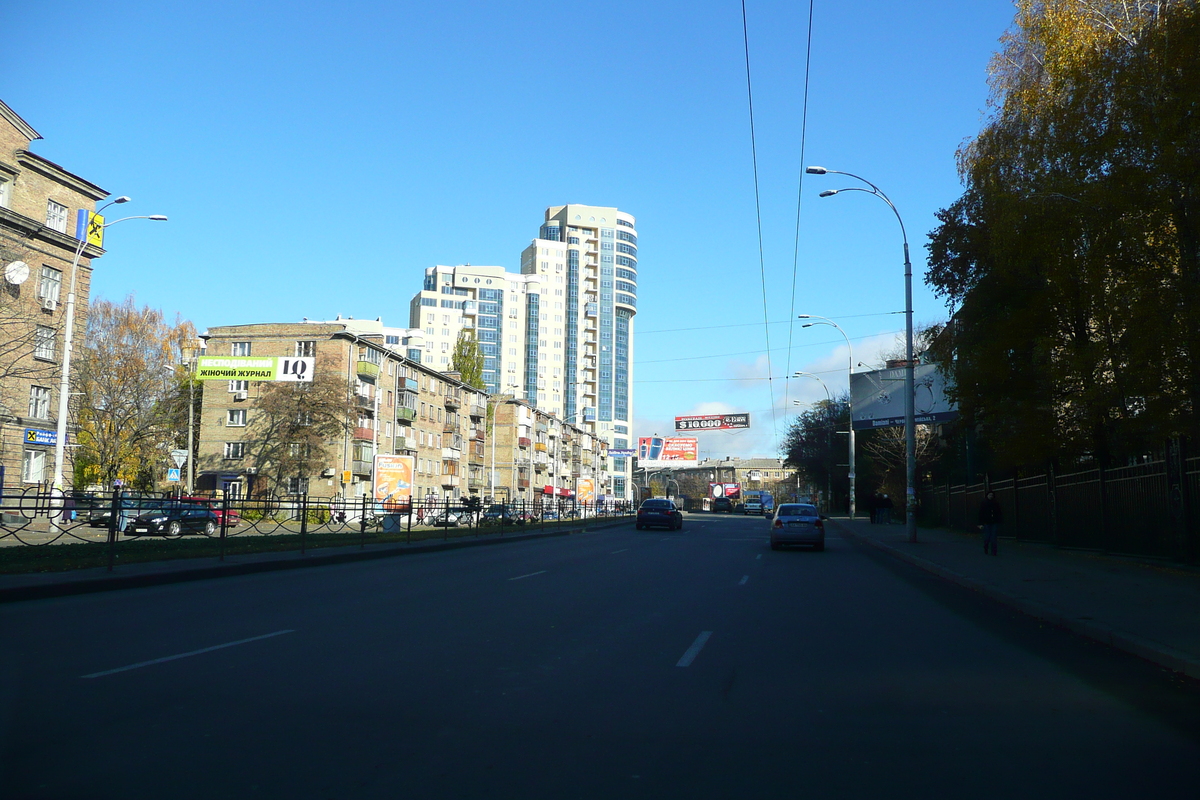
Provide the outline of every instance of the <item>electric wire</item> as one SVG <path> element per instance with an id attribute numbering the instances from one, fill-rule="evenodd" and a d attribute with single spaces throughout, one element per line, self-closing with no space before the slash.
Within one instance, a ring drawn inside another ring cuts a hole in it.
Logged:
<path id="1" fill-rule="evenodd" d="M 763 308 L 763 324 L 768 364 L 768 376 L 773 372 L 771 365 L 770 327 L 769 323 L 765 261 L 762 227 L 762 219 L 755 130 L 747 16 L 745 0 L 741 0 L 746 77 L 750 130 L 755 201 Z M 768 390 L 772 407 L 774 406 L 773 385 L 768 377 Z M 777 415 L 772 411 L 773 430 L 778 438 L 778 424 Z"/>
<path id="2" fill-rule="evenodd" d="M 743 327 L 756 327 L 761 323 L 755 322 L 753 323 L 741 323 L 725 325 L 709 325 L 683 328 L 661 329 L 654 329 L 646 331 L 639 330 L 638 335 L 678 332 L 686 332 L 700 330 L 710 330 Z M 835 320 L 864 318 L 868 317 L 892 315 L 903 315 L 905 311 L 894 311 L 892 312 L 876 312 L 867 314 L 847 315 L 831 318 Z M 786 319 L 767 323 L 771 325 L 780 325 L 787 324 L 791 321 Z"/>
<path id="3" fill-rule="evenodd" d="M 791 376 L 790 362 L 795 322 L 797 318 L 795 301 L 798 281 L 798 256 L 800 236 L 803 188 L 808 106 L 811 63 L 814 0 L 809 0 L 806 49 L 800 142 L 800 160 L 796 205 L 796 216 L 790 304 L 787 357 L 785 371 L 785 376 Z M 784 379 L 784 408 L 789 408 L 790 386 L 790 377 Z"/>

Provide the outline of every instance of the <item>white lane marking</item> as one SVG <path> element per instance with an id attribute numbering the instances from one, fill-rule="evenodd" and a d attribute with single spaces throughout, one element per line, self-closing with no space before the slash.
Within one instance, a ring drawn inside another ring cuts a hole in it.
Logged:
<path id="1" fill-rule="evenodd" d="M 744 575 L 741 580 L 740 580 L 738 585 L 744 585 L 748 582 L 749 576 L 750 575 Z"/>
<path id="2" fill-rule="evenodd" d="M 613 551 L 609 554 L 616 554 L 629 551 L 627 547 L 626 549 L 616 550 L 618 551 Z"/>
<path id="3" fill-rule="evenodd" d="M 756 560 L 758 560 L 762 558 L 762 554 L 758 554 L 757 556 L 756 554 Z"/>
<path id="4" fill-rule="evenodd" d="M 683 655 L 677 663 L 676 667 L 688 667 L 696 657 L 705 644 L 712 635 L 712 631 L 703 631 Z"/>
<path id="5" fill-rule="evenodd" d="M 126 666 L 81 676 L 81 678 L 90 679 L 139 668 L 154 665 L 243 644 L 294 632 L 294 630 L 288 629 L 267 634 L 204 648 L 189 652 L 141 662 Z"/>
<path id="6" fill-rule="evenodd" d="M 531 573 L 524 575 L 511 578 L 507 579 L 510 581 L 513 581 L 535 576 L 537 575 L 544 574 L 547 570 L 542 570 L 537 572 Z"/>

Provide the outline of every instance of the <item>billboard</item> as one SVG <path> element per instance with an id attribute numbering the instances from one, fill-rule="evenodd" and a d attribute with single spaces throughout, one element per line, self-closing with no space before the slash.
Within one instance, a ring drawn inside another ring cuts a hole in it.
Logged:
<path id="1" fill-rule="evenodd" d="M 709 491 L 710 497 L 714 499 L 724 497 L 733 500 L 738 500 L 740 497 L 740 484 L 736 483 L 709 483 Z"/>
<path id="2" fill-rule="evenodd" d="M 197 359 L 196 372 L 196 380 L 243 380 L 299 382 L 312 382 L 315 365 L 315 357 L 234 357 L 202 356 Z"/>
<path id="3" fill-rule="evenodd" d="M 412 500 L 412 492 L 415 463 L 415 457 L 402 455 L 376 454 L 374 461 L 374 490 L 373 494 L 377 509 L 393 511 L 410 508 Z"/>
<path id="4" fill-rule="evenodd" d="M 675 431 L 739 429 L 750 428 L 750 413 L 734 413 L 726 414 L 675 417 Z"/>
<path id="5" fill-rule="evenodd" d="M 644 437 L 639 439 L 638 460 L 638 468 L 666 468 L 673 467 L 684 468 L 695 466 L 698 454 L 698 440 L 690 437 L 676 437 L 672 438 L 656 437 Z"/>
<path id="6" fill-rule="evenodd" d="M 853 428 L 857 430 L 903 426 L 905 422 L 905 404 L 904 399 L 905 367 L 854 373 L 850 375 L 850 385 L 853 414 Z M 934 424 L 952 421 L 958 417 L 958 409 L 945 397 L 945 378 L 934 364 L 920 364 L 914 368 L 914 401 L 915 419 L 918 424 Z"/>
<path id="7" fill-rule="evenodd" d="M 579 502 L 585 504 L 591 504 L 595 502 L 595 485 L 592 478 L 578 478 L 576 484 L 576 497 Z"/>

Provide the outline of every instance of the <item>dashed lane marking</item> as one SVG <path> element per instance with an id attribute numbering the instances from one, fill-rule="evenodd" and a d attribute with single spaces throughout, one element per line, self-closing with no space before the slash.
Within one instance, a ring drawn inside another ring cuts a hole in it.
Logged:
<path id="1" fill-rule="evenodd" d="M 85 679 L 91 679 L 189 657 L 243 644 L 274 637 L 293 632 L 294 630 L 286 629 L 267 634 L 230 642 L 179 654 L 137 663 L 109 670 L 89 674 L 80 676 Z"/>

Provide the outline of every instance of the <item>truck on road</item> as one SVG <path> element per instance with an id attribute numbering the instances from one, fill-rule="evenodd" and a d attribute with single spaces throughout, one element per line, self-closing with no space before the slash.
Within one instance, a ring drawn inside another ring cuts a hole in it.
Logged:
<path id="1" fill-rule="evenodd" d="M 774 501 L 773 497 L 769 492 L 761 490 L 751 490 L 743 492 L 743 514 L 757 514 L 767 516 L 772 515 L 774 508 Z"/>

